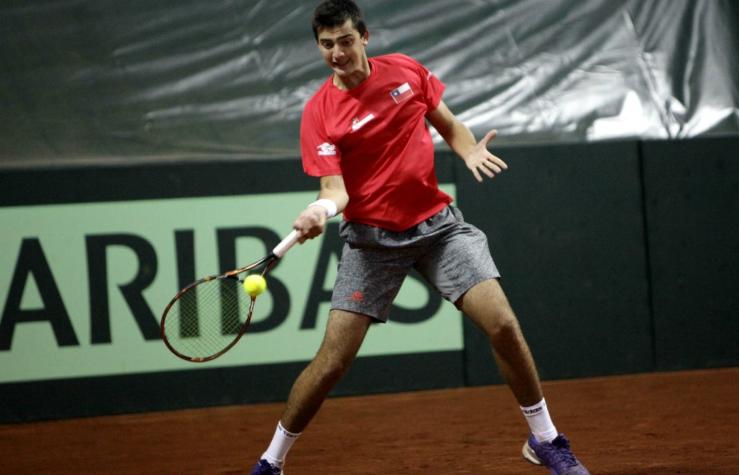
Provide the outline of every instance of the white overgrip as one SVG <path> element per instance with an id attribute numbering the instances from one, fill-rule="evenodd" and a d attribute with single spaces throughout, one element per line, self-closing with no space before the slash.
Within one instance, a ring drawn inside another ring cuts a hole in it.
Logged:
<path id="1" fill-rule="evenodd" d="M 292 247 L 298 242 L 299 238 L 298 231 L 293 230 L 273 249 L 272 253 L 279 258 L 280 258 Z"/>

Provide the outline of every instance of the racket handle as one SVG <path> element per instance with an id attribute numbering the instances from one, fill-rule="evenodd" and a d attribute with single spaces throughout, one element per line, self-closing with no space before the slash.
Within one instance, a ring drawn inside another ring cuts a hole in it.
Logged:
<path id="1" fill-rule="evenodd" d="M 286 237 L 273 249 L 272 253 L 279 258 L 280 258 L 292 247 L 298 242 L 299 238 L 298 231 L 294 230 Z"/>

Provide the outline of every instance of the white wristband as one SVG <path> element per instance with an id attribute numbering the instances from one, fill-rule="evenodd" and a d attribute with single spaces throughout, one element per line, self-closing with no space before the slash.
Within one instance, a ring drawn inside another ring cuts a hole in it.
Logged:
<path id="1" fill-rule="evenodd" d="M 308 205 L 309 207 L 314 205 L 319 206 L 325 209 L 327 218 L 331 218 L 337 214 L 338 210 L 336 203 L 329 199 L 324 198 L 313 202 Z"/>

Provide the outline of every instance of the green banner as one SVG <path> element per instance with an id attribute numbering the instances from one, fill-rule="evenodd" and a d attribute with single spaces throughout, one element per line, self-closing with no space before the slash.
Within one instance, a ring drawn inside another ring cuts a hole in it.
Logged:
<path id="1" fill-rule="evenodd" d="M 290 229 L 296 214 L 316 196 L 313 192 L 237 196 L 14 207 L 0 208 L 0 305 L 0 383 L 197 368 L 205 366 L 184 362 L 170 354 L 159 339 L 159 320 L 162 311 L 179 287 L 199 277 L 246 264 L 266 254 Z M 251 365 L 310 360 L 321 341 L 329 307 L 329 300 L 341 245 L 335 229 L 339 218 L 335 218 L 324 236 L 293 248 L 269 276 L 269 291 L 259 297 L 251 329 L 237 346 L 207 366 Z M 390 324 L 372 327 L 359 356 L 458 350 L 463 346 L 461 314 L 415 277 L 407 279 L 396 301 Z M 454 195 L 454 187 L 444 186 L 446 192 Z"/>

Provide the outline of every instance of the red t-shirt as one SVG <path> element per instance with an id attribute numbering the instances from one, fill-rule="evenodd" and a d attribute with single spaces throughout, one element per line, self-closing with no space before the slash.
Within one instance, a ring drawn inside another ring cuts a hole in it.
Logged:
<path id="1" fill-rule="evenodd" d="M 370 58 L 371 75 L 358 86 L 346 91 L 338 89 L 329 78 L 304 107 L 301 125 L 301 147 L 303 167 L 307 174 L 313 176 L 342 175 L 350 199 L 343 216 L 347 221 L 358 222 L 394 231 L 406 230 L 438 212 L 451 202 L 452 198 L 439 190 L 434 165 L 434 146 L 425 121 L 425 115 L 437 108 L 444 90 L 444 84 L 423 66 L 411 58 L 398 53 Z"/>

